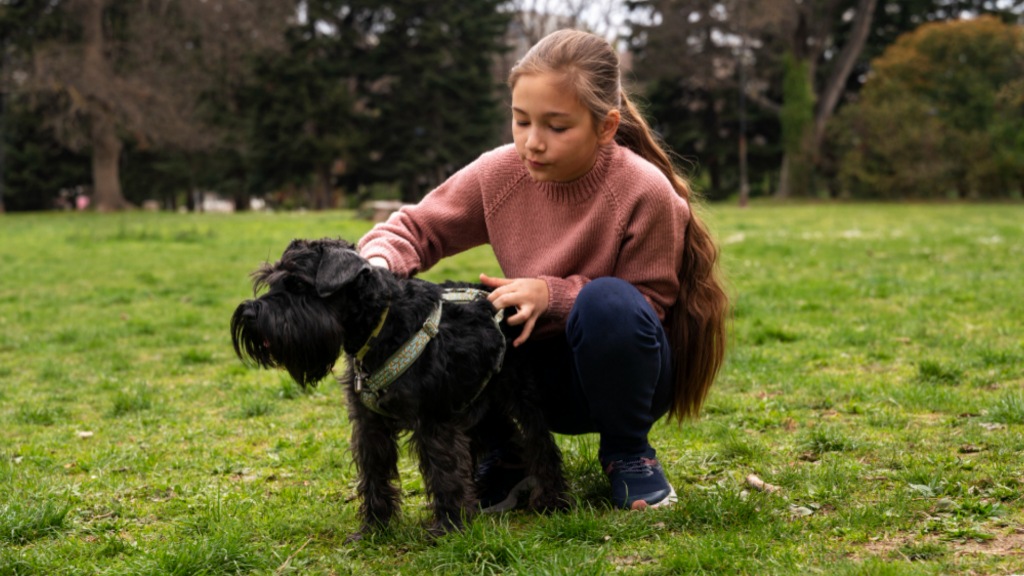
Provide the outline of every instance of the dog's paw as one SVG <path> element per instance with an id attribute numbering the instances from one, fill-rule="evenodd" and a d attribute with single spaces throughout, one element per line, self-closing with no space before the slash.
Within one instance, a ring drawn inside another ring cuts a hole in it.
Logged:
<path id="1" fill-rule="evenodd" d="M 461 532 L 464 528 L 464 524 L 461 519 L 453 518 L 447 519 L 436 519 L 427 526 L 427 531 L 430 539 L 435 540 L 453 532 Z"/>
<path id="2" fill-rule="evenodd" d="M 348 535 L 345 539 L 344 544 L 353 544 L 364 540 L 375 534 L 379 534 L 384 531 L 384 527 L 380 524 L 363 524 L 359 530 Z"/>
<path id="3" fill-rule="evenodd" d="M 529 502 L 529 508 L 535 511 L 543 513 L 550 513 L 564 511 L 570 509 L 570 503 L 566 493 L 559 491 L 535 491 L 531 496 Z"/>

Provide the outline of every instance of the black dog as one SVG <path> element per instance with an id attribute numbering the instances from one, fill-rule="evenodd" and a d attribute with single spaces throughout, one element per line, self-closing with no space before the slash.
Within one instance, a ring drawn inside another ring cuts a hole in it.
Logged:
<path id="1" fill-rule="evenodd" d="M 253 272 L 254 295 L 266 287 L 267 293 L 239 305 L 230 321 L 235 354 L 262 367 L 284 367 L 299 385 L 314 385 L 328 375 L 340 355 L 344 355 L 347 398 L 352 430 L 352 447 L 357 467 L 362 527 L 355 539 L 367 530 L 385 526 L 400 510 L 400 492 L 397 487 L 400 432 L 409 430 L 435 517 L 430 531 L 436 535 L 458 528 L 475 510 L 476 496 L 472 477 L 485 426 L 515 431 L 527 457 L 527 471 L 539 480 L 530 498 L 530 506 L 539 510 L 565 507 L 561 454 L 545 424 L 532 381 L 518 364 L 507 325 L 499 322 L 500 316 L 481 291 L 468 284 L 435 284 L 416 279 L 401 279 L 385 269 L 370 265 L 345 240 L 293 240 L 278 262 Z"/>

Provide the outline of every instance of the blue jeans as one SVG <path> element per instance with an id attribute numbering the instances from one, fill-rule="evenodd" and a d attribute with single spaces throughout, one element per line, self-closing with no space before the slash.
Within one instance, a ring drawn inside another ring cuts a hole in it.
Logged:
<path id="1" fill-rule="evenodd" d="M 648 434 L 654 423 L 668 411 L 672 398 L 672 366 L 671 349 L 661 323 L 653 309 L 636 288 L 627 282 L 616 278 L 599 278 L 588 283 L 580 292 L 568 319 L 565 336 L 527 342 L 531 359 L 537 363 L 545 416 L 552 431 L 563 434 L 599 433 L 600 437 L 599 457 L 604 464 L 624 457 L 641 455 L 653 458 L 656 452 L 648 443 Z"/>

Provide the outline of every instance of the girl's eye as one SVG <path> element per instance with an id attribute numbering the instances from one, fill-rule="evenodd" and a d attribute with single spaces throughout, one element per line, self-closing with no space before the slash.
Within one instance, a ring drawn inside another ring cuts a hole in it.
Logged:
<path id="1" fill-rule="evenodd" d="M 525 127 L 529 125 L 529 123 L 530 122 L 517 120 L 515 123 L 516 125 L 521 127 Z"/>
<path id="2" fill-rule="evenodd" d="M 554 126 L 550 126 L 551 130 L 557 133 L 561 133 L 566 131 L 567 127 Z"/>

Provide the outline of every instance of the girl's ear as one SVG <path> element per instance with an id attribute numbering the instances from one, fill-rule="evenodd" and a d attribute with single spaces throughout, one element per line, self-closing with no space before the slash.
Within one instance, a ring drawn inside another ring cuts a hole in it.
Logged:
<path id="1" fill-rule="evenodd" d="M 599 144 L 604 145 L 609 143 L 614 139 L 621 120 L 621 115 L 619 109 L 611 109 L 608 113 L 601 124 L 598 134 L 598 140 Z"/>

